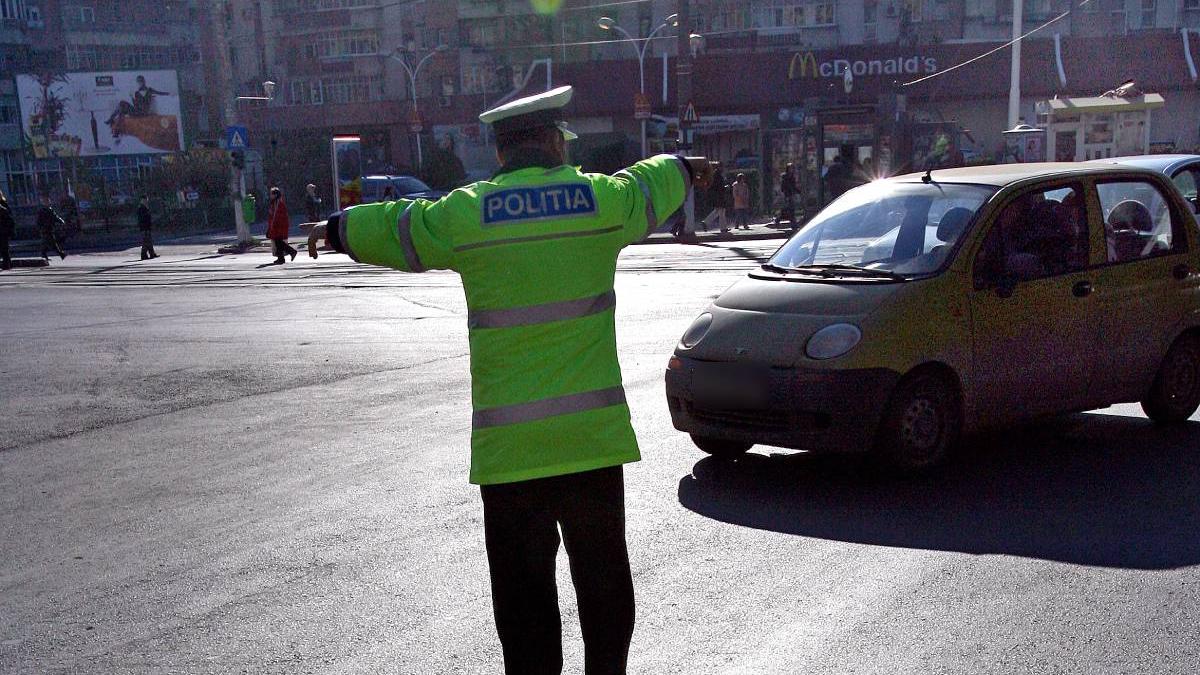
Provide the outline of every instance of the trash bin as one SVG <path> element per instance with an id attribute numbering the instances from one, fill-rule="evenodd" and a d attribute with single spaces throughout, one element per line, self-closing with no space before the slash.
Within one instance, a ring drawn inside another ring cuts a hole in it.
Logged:
<path id="1" fill-rule="evenodd" d="M 249 224 L 256 222 L 256 201 L 254 195 L 250 194 L 243 197 L 242 204 L 243 216 L 246 223 Z"/>

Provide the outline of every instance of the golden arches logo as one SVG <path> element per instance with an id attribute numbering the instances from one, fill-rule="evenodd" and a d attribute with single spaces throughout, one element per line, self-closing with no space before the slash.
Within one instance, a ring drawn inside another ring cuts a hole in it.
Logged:
<path id="1" fill-rule="evenodd" d="M 816 79 L 819 75 L 818 67 L 816 59 L 813 53 L 810 51 L 802 53 L 798 52 L 792 57 L 789 67 L 788 75 L 789 79 L 795 79 L 807 77 L 810 72 L 812 78 Z"/>

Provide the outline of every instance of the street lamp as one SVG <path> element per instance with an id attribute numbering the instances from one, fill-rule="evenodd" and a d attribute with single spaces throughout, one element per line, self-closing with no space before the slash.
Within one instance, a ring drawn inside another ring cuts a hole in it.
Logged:
<path id="1" fill-rule="evenodd" d="M 441 43 L 417 62 L 415 68 L 410 65 L 407 59 L 399 56 L 400 52 L 406 55 L 413 53 L 412 49 L 395 49 L 390 56 L 402 65 L 409 77 L 414 119 L 419 119 L 416 86 L 416 79 L 421 69 L 436 53 L 443 52 L 448 49 L 447 45 Z M 414 131 L 416 137 L 417 159 L 417 168 L 418 174 L 423 163 L 420 131 Z"/>
<path id="2" fill-rule="evenodd" d="M 638 57 L 639 67 L 639 91 L 644 98 L 645 94 L 644 59 L 646 50 L 651 40 L 660 30 L 669 26 L 674 27 L 678 26 L 678 14 L 671 14 L 664 19 L 663 23 L 658 26 L 645 37 L 640 40 L 640 47 L 636 44 L 638 40 L 633 37 L 610 17 L 601 17 L 597 23 L 599 29 L 616 31 L 627 39 L 635 43 L 635 51 Z M 647 154 L 647 144 L 646 119 L 641 119 L 641 155 L 644 159 Z"/>

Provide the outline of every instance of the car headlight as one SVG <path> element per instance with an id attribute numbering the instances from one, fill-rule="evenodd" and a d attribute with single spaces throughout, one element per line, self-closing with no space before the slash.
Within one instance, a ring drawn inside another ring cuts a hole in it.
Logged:
<path id="1" fill-rule="evenodd" d="M 684 349 L 690 349 L 700 342 L 705 336 L 711 327 L 713 318 L 710 313 L 706 312 L 696 318 L 680 339 L 680 347 Z"/>
<path id="2" fill-rule="evenodd" d="M 819 330 L 808 340 L 805 351 L 810 358 L 821 360 L 834 358 L 843 355 L 851 350 L 860 342 L 862 335 L 861 330 L 855 325 L 844 323 L 840 323 L 827 326 Z"/>

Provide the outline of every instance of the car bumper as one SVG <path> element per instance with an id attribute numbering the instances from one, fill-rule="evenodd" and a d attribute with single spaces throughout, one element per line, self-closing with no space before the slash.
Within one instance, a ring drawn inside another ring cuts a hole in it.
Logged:
<path id="1" fill-rule="evenodd" d="M 677 357 L 678 363 L 666 371 L 666 393 L 674 427 L 681 431 L 707 437 L 806 450 L 853 452 L 869 450 L 884 407 L 900 375 L 887 369 L 824 370 L 768 367 L 752 364 L 720 363 Z"/>

